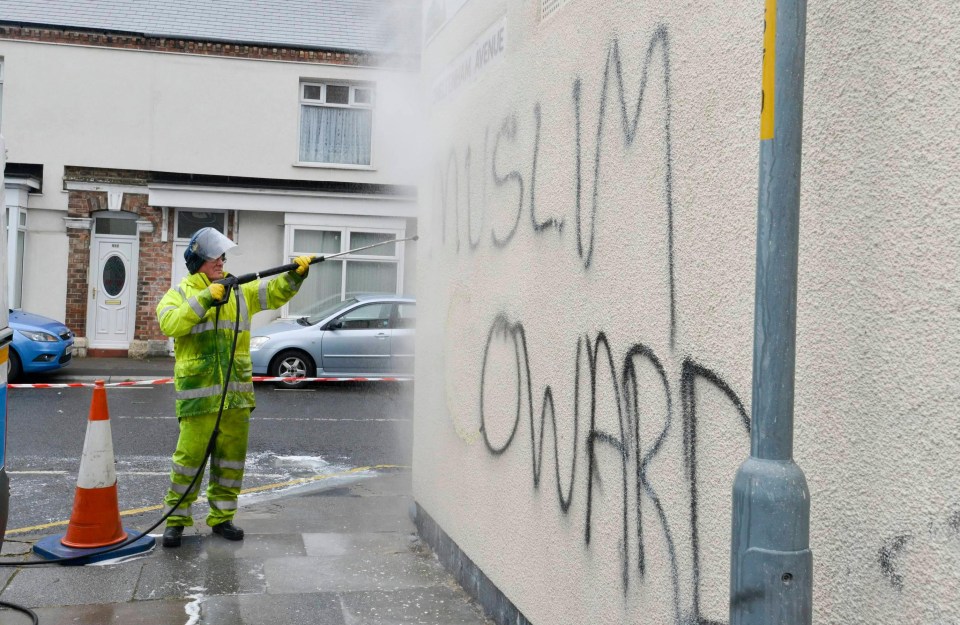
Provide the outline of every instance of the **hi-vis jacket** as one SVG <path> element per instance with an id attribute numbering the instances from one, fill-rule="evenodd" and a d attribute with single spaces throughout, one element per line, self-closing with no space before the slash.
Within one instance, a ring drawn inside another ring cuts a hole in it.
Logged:
<path id="1" fill-rule="evenodd" d="M 218 412 L 233 342 L 234 328 L 239 314 L 239 330 L 234 363 L 230 377 L 224 409 L 253 408 L 255 404 L 249 344 L 252 315 L 262 310 L 279 308 L 297 293 L 305 277 L 290 271 L 271 280 L 257 280 L 240 286 L 242 298 L 231 292 L 228 303 L 220 307 L 218 327 L 214 328 L 216 312 L 208 287 L 212 283 L 205 274 L 198 272 L 183 279 L 177 288 L 170 289 L 157 305 L 157 317 L 163 334 L 174 338 L 176 409 L 178 418 Z"/>

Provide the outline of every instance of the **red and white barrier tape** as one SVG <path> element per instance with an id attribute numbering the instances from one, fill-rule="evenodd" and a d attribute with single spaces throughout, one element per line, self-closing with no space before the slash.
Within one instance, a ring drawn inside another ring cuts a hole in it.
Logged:
<path id="1" fill-rule="evenodd" d="M 374 381 L 397 382 L 411 381 L 413 378 L 403 377 L 329 377 L 307 378 L 273 377 L 253 377 L 252 382 L 286 382 L 290 383 L 309 382 L 367 382 Z M 24 384 L 17 383 L 7 384 L 8 388 L 35 388 L 44 389 L 96 387 L 96 382 L 78 382 L 76 383 L 46 383 Z M 171 384 L 175 381 L 172 377 L 150 380 L 128 381 L 109 383 L 104 383 L 103 387 L 118 387 Z"/>

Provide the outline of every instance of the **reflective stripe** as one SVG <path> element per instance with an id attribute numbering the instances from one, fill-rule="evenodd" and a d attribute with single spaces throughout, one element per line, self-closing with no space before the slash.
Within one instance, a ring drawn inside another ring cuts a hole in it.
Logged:
<path id="1" fill-rule="evenodd" d="M 191 308 L 198 316 L 198 317 L 203 318 L 206 313 L 206 309 L 201 305 L 196 297 L 191 297 L 193 298 L 189 298 L 188 302 Z"/>
<path id="2" fill-rule="evenodd" d="M 238 506 L 236 500 L 223 501 L 219 500 L 208 500 L 208 502 L 212 508 L 215 508 L 219 510 L 236 510 Z"/>
<path id="3" fill-rule="evenodd" d="M 174 306 L 169 306 L 164 308 L 159 312 L 161 313 L 157 316 L 162 317 L 168 312 L 177 310 L 178 307 Z"/>
<path id="4" fill-rule="evenodd" d="M 189 477 L 192 477 L 196 475 L 199 469 L 200 468 L 188 467 L 176 463 L 172 463 L 172 469 L 175 473 Z"/>
<path id="5" fill-rule="evenodd" d="M 219 396 L 222 392 L 222 387 L 218 384 L 211 386 L 202 388 L 177 391 L 175 394 L 176 399 L 181 400 L 194 399 L 215 396 Z M 252 387 L 252 382 L 250 386 Z"/>
<path id="6" fill-rule="evenodd" d="M 185 301 L 187 298 L 186 294 L 185 293 L 182 288 L 178 286 L 176 290 Z"/>
<path id="7" fill-rule="evenodd" d="M 174 515 L 188 517 L 192 517 L 191 507 L 189 506 L 185 508 L 182 507 L 175 510 L 169 506 L 164 506 L 163 514 L 165 515 L 170 512 Z"/>
<path id="8" fill-rule="evenodd" d="M 232 382 L 227 385 L 228 392 L 243 393 L 254 393 L 254 387 L 252 382 L 247 383 L 245 382 Z"/>
<path id="9" fill-rule="evenodd" d="M 244 461 L 232 461 L 220 459 L 213 459 L 212 461 L 213 465 L 222 468 L 226 469 L 243 470 L 245 465 Z"/>
<path id="10" fill-rule="evenodd" d="M 86 435 L 84 443 L 77 482 L 78 488 L 93 489 L 116 487 L 117 480 L 116 476 L 110 424 L 109 420 L 98 420 L 88 421 Z"/>
<path id="11" fill-rule="evenodd" d="M 222 387 L 219 383 L 211 386 L 195 389 L 176 391 L 175 398 L 179 400 L 185 400 L 202 398 L 214 396 L 220 396 L 222 392 Z M 243 393 L 254 393 L 254 387 L 252 382 L 232 382 L 227 385 L 228 392 Z"/>
<path id="12" fill-rule="evenodd" d="M 268 294 L 267 289 L 269 281 L 265 280 L 261 280 L 259 285 L 258 292 L 259 301 L 261 310 L 268 310 Z"/>
<path id="13" fill-rule="evenodd" d="M 288 274 L 285 274 L 284 277 L 287 281 L 289 287 L 294 293 L 298 292 L 302 283 L 297 281 L 292 277 Z"/>
<path id="14" fill-rule="evenodd" d="M 238 313 L 240 320 L 240 325 L 242 329 L 249 330 L 249 317 L 245 295 L 241 292 L 238 298 Z"/>
<path id="15" fill-rule="evenodd" d="M 208 321 L 208 322 L 197 324 L 190 329 L 190 334 L 197 334 L 203 332 L 209 331 L 213 329 L 214 325 L 212 321 Z"/>
<path id="16" fill-rule="evenodd" d="M 184 495 L 187 491 L 189 485 L 181 485 L 171 481 L 170 490 L 171 490 L 179 495 Z M 194 491 L 198 491 L 200 486 L 199 483 L 195 485 Z"/>
<path id="17" fill-rule="evenodd" d="M 212 331 L 214 328 L 214 324 L 212 320 L 201 324 L 197 324 L 191 328 L 190 334 L 197 334 L 208 331 Z M 220 330 L 226 330 L 230 331 L 234 330 L 235 322 L 227 319 L 220 319 L 217 328 Z M 240 327 L 241 331 L 245 330 L 249 330 L 249 324 L 245 324 L 241 322 Z"/>
<path id="18" fill-rule="evenodd" d="M 242 480 L 236 480 L 213 476 L 211 480 L 222 486 L 230 488 L 240 488 L 242 485 Z"/>

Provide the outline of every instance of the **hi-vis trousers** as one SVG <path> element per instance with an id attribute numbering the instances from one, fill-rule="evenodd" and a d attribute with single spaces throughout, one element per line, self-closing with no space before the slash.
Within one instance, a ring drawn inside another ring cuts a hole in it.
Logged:
<path id="1" fill-rule="evenodd" d="M 207 491 L 209 511 L 206 521 L 207 525 L 214 526 L 234 518 L 237 508 L 237 502 L 242 483 L 247 445 L 251 408 L 223 410 L 217 442 L 209 463 L 209 481 Z M 165 513 L 171 510 L 187 490 L 192 480 L 199 470 L 217 417 L 216 413 L 179 418 L 180 435 L 172 460 L 171 481 L 170 488 L 164 498 Z M 197 498 L 203 476 L 167 520 L 167 526 L 193 526 L 191 505 Z"/>

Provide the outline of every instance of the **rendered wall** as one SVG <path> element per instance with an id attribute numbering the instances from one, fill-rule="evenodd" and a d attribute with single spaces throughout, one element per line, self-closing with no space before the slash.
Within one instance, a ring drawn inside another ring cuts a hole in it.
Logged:
<path id="1" fill-rule="evenodd" d="M 424 47 L 424 83 L 434 99 L 427 113 L 432 130 L 421 221 L 414 477 L 415 500 L 531 622 L 540 625 L 596 623 L 727 623 L 732 477 L 749 450 L 761 58 L 764 3 L 609 2 L 572 0 L 543 22 L 536 2 L 449 1 L 462 7 Z M 960 449 L 957 366 L 960 355 L 960 98 L 960 4 L 880 3 L 811 3 L 808 15 L 798 318 L 795 458 L 810 482 L 815 623 L 951 624 L 960 622 Z M 474 60 L 454 79 L 461 57 L 489 27 L 504 25 L 503 51 Z"/>
<path id="2" fill-rule="evenodd" d="M 24 259 L 21 308 L 27 311 L 50 317 L 61 321 L 66 319 L 66 303 L 64 297 L 52 298 L 50 293 L 65 293 L 67 289 L 68 272 L 64 269 L 68 266 L 68 242 L 62 213 L 58 211 L 32 210 L 28 216 L 27 249 L 44 250 L 39 256 Z"/>
<path id="3" fill-rule="evenodd" d="M 396 118 L 405 113 L 416 82 L 413 74 L 359 67 L 256 60 L 2 40 L 0 46 L 4 67 L 3 123 L 11 162 L 44 164 L 43 196 L 31 201 L 31 207 L 66 209 L 66 195 L 59 193 L 64 165 L 263 178 L 342 181 L 381 184 L 410 184 L 416 162 L 403 157 L 405 148 L 416 140 L 415 125 Z M 299 86 L 302 79 L 368 81 L 376 84 L 372 168 L 362 169 L 296 166 L 299 146 Z"/>

